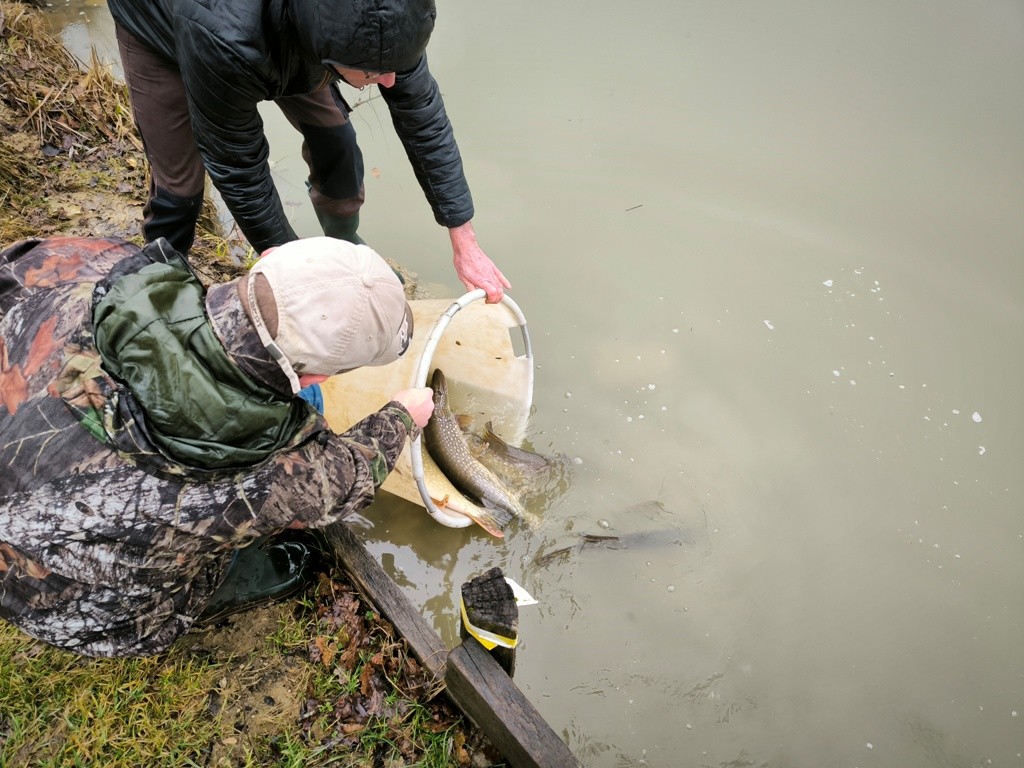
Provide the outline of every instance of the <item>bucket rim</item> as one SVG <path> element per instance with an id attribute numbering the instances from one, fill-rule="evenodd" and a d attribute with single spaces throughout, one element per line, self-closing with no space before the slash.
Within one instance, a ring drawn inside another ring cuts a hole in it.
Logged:
<path id="1" fill-rule="evenodd" d="M 418 361 L 412 386 L 420 388 L 425 387 L 435 351 L 442 336 L 456 314 L 472 303 L 486 297 L 486 292 L 482 289 L 475 289 L 456 299 L 441 315 L 432 327 L 426 343 Z M 464 528 L 472 525 L 474 521 L 466 515 L 457 512 L 454 516 L 437 507 L 433 502 L 426 484 L 423 461 L 422 432 L 411 441 L 410 450 L 410 461 L 415 482 L 425 508 L 432 518 L 443 525 L 453 528 Z M 522 357 L 531 361 L 531 373 L 533 356 L 526 318 L 518 304 L 506 292 L 500 300 L 514 315 L 523 337 L 525 351 Z"/>

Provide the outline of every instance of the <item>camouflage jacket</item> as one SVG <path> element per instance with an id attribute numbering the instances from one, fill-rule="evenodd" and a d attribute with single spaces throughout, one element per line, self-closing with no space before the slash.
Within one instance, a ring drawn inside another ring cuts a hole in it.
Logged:
<path id="1" fill-rule="evenodd" d="M 406 409 L 393 401 L 340 435 L 331 431 L 322 417 L 309 407 L 283 441 L 249 466 L 207 470 L 177 460 L 154 440 L 154 427 L 134 393 L 106 370 L 93 338 L 93 296 L 120 268 L 167 246 L 161 241 L 141 249 L 117 239 L 22 240 L 0 253 L 0 617 L 45 642 L 92 656 L 133 656 L 159 653 L 191 626 L 218 585 L 232 553 L 261 536 L 292 526 L 321 527 L 368 505 L 394 463 L 414 426 Z M 254 334 L 237 334 L 238 348 L 222 349 L 245 375 L 284 396 L 291 390 Z M 220 332 L 247 321 L 232 282 L 204 294 L 208 322 Z"/>

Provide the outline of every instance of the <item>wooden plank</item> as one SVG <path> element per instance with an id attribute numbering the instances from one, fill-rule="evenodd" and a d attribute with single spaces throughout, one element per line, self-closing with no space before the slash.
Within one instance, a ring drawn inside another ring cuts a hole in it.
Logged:
<path id="1" fill-rule="evenodd" d="M 372 556 L 368 552 L 349 526 L 344 523 L 337 523 L 322 530 L 354 586 L 388 619 L 426 670 L 437 680 L 444 680 L 448 651 L 441 639 Z"/>
<path id="2" fill-rule="evenodd" d="M 390 621 L 428 672 L 437 679 L 446 682 L 446 694 L 465 714 L 471 718 L 514 768 L 578 768 L 580 764 L 502 668 L 475 639 L 470 638 L 449 652 L 433 628 L 429 625 L 346 524 L 337 523 L 322 530 L 354 587 Z"/>
<path id="3" fill-rule="evenodd" d="M 475 639 L 469 638 L 449 653 L 446 680 L 448 694 L 476 723 L 514 768 L 572 768 L 580 765 L 566 745 L 554 732 L 497 662 Z"/>

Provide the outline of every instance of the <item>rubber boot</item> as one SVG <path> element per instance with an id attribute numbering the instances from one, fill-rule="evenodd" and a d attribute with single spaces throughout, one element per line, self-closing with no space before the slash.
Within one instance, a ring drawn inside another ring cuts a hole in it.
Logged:
<path id="1" fill-rule="evenodd" d="M 359 245 L 366 245 L 365 241 L 357 234 L 359 223 L 359 212 L 348 217 L 338 216 L 315 209 L 317 217 L 326 236 L 344 240 Z"/>
<path id="2" fill-rule="evenodd" d="M 196 225 L 203 202 L 203 194 L 193 197 L 181 197 L 162 190 L 157 190 L 156 194 L 151 197 L 144 210 L 143 232 L 146 242 L 152 242 L 161 237 L 166 238 L 175 250 L 183 255 L 187 255 L 194 241 Z"/>
<path id="3" fill-rule="evenodd" d="M 359 213 L 350 216 L 344 217 L 322 212 L 315 209 L 325 235 L 350 242 L 359 245 L 366 245 L 366 243 L 356 232 L 359 225 Z M 405 279 L 398 271 L 392 268 L 401 283 L 405 285 Z"/>
<path id="4" fill-rule="evenodd" d="M 313 536 L 304 532 L 287 532 L 279 536 L 263 538 L 236 552 L 222 582 L 195 623 L 199 626 L 207 626 L 216 623 L 233 614 L 292 596 L 303 588 L 324 562 L 318 542 Z"/>

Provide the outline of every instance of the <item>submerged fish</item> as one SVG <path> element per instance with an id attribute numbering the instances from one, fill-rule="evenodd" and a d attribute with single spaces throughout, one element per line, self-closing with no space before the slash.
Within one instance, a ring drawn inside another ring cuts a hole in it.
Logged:
<path id="1" fill-rule="evenodd" d="M 484 506 L 480 513 L 483 519 L 476 521 L 483 527 L 493 532 L 492 528 L 502 529 L 515 517 L 524 518 L 525 512 L 519 499 L 494 472 L 486 467 L 470 453 L 465 439 L 449 406 L 446 380 L 440 369 L 435 369 L 431 381 L 435 406 L 434 412 L 423 432 L 427 449 L 436 464 L 458 490 Z"/>
<path id="2" fill-rule="evenodd" d="M 483 432 L 479 435 L 469 430 L 466 417 L 455 416 L 463 431 L 470 453 L 508 485 L 525 485 L 532 476 L 545 473 L 552 468 L 553 460 L 542 455 L 522 448 L 511 446 L 495 433 L 490 420 L 485 424 Z"/>
<path id="3" fill-rule="evenodd" d="M 574 544 L 562 547 L 536 556 L 534 562 L 536 566 L 543 567 L 555 561 L 565 561 L 572 555 L 587 549 L 597 547 L 616 550 L 636 547 L 663 546 L 668 545 L 681 546 L 694 543 L 693 535 L 684 529 L 671 528 L 647 531 L 640 531 L 619 535 L 608 535 L 584 533 L 578 535 L 578 541 Z"/>

